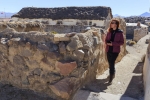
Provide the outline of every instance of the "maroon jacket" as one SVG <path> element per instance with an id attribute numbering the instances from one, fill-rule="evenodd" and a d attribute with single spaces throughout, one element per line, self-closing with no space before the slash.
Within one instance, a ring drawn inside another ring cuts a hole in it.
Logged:
<path id="1" fill-rule="evenodd" d="M 112 42 L 113 50 L 113 52 L 118 53 L 120 53 L 120 46 L 124 44 L 124 40 L 123 33 L 119 28 L 116 33 L 114 38 L 114 42 Z M 108 32 L 105 39 L 106 49 L 105 49 L 107 53 L 109 49 L 109 47 L 107 44 L 107 41 L 109 41 L 111 37 L 111 33 Z"/>

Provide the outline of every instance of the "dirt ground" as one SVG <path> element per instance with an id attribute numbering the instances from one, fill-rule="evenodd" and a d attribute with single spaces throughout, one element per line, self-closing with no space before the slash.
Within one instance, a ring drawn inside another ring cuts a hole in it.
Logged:
<path id="1" fill-rule="evenodd" d="M 46 95 L 42 94 L 36 93 L 30 90 L 22 90 L 17 88 L 10 85 L 8 85 L 0 83 L 0 100 L 54 100 L 52 99 Z"/>

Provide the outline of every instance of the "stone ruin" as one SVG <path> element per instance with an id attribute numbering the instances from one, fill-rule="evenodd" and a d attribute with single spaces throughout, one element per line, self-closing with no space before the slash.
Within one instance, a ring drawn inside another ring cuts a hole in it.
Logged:
<path id="1" fill-rule="evenodd" d="M 99 29 L 94 28 L 84 33 L 72 34 L 56 34 L 37 32 L 16 32 L 13 28 L 9 28 L 0 33 L 1 40 L 0 53 L 1 64 L 0 65 L 0 82 L 7 84 L 11 84 L 19 88 L 26 89 L 30 89 L 39 92 L 47 94 L 51 97 L 58 100 L 63 99 L 70 99 L 75 92 L 86 83 L 96 79 L 97 72 L 102 74 L 107 68 L 107 62 L 105 58 L 104 46 L 103 45 L 104 41 L 101 38 L 101 34 Z"/>
<path id="2" fill-rule="evenodd" d="M 37 21 L 32 22 L 34 21 L 30 22 L 24 21 L 1 21 L 0 24 L 0 31 L 2 31 L 6 29 L 7 28 L 12 28 L 16 30 L 18 32 L 22 32 L 37 31 L 44 32 L 45 30 L 43 29 L 47 26 L 45 24 Z"/>
<path id="3" fill-rule="evenodd" d="M 2 29 L 1 27 L 0 35 L 1 40 L 0 47 L 0 60 L 1 58 L 0 67 L 0 82 L 6 84 L 10 84 L 16 87 L 23 89 L 29 89 L 41 93 L 47 94 L 51 97 L 57 100 L 70 100 L 76 92 L 80 88 L 87 83 L 95 80 L 97 74 L 101 74 L 108 69 L 108 65 L 105 52 L 105 44 L 104 42 L 106 34 L 102 32 L 105 29 L 92 27 L 91 29 L 84 32 L 80 32 L 76 33 L 74 32 L 61 34 L 49 32 L 45 32 L 41 29 L 43 29 L 45 25 L 37 22 L 33 24 L 32 22 L 24 23 L 26 22 L 21 22 L 21 25 L 19 22 L 15 23 L 11 22 L 6 23 L 2 22 L 4 23 L 0 23 L 0 26 L 6 28 Z M 117 57 L 117 62 L 121 60 L 126 53 L 126 48 L 125 50 L 126 45 L 124 44 L 121 48 L 121 52 L 118 58 Z M 119 19 L 121 23 L 120 27 L 124 32 L 124 36 L 126 33 L 126 27 L 124 19 Z"/>
<path id="4" fill-rule="evenodd" d="M 145 28 L 141 27 L 142 28 L 138 28 L 134 29 L 134 33 L 133 40 L 137 42 L 143 37 L 147 35 L 148 34 L 148 30 L 145 26 Z"/>

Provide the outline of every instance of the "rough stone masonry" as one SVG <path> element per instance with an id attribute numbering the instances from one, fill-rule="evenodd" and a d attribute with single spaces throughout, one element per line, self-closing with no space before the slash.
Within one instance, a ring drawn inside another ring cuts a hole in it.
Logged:
<path id="1" fill-rule="evenodd" d="M 92 81 L 96 79 L 96 74 L 102 74 L 108 67 L 107 61 L 104 48 L 105 48 L 104 42 L 105 34 L 100 32 L 104 29 L 98 28 L 93 27 L 92 29 L 87 31 L 88 32 L 80 33 L 54 34 L 47 32 L 29 31 L 31 32 L 17 32 L 12 28 L 8 28 L 0 32 L 1 43 L 0 44 L 0 82 L 7 84 L 12 84 L 12 85 L 22 89 L 28 89 L 47 94 L 51 97 L 57 100 L 70 100 L 77 90 L 85 84 Z M 124 45 L 119 56 L 117 61 L 120 61 L 122 57 L 126 54 L 125 45 Z M 127 30 L 123 26 L 124 32 Z"/>
<path id="2" fill-rule="evenodd" d="M 24 89 L 29 89 L 47 94 L 51 97 L 58 100 L 64 99 L 66 100 L 70 99 L 74 95 L 77 90 L 85 84 L 96 79 L 96 74 L 102 74 L 108 67 L 104 49 L 105 46 L 104 43 L 105 34 L 100 31 L 104 29 L 97 28 L 93 28 L 85 33 L 81 33 L 53 34 L 49 32 L 38 32 L 34 31 L 26 32 L 16 32 L 13 28 L 8 28 L 0 33 L 1 42 L 0 47 L 0 82 L 7 84 L 11 84 L 14 86 Z M 118 58 L 118 62 L 125 54 L 125 45 L 123 48 Z M 124 30 L 125 33 L 124 27 L 122 27 Z"/>
<path id="3" fill-rule="evenodd" d="M 67 34 L 53 34 L 46 32 L 34 32 L 36 31 L 28 32 L 16 32 L 13 28 L 8 28 L 3 31 L 0 34 L 1 41 L 0 46 L 0 82 L 7 84 L 12 84 L 12 85 L 22 89 L 29 89 L 47 94 L 51 97 L 57 100 L 65 99 L 66 100 L 70 99 L 78 89 L 86 83 L 96 79 L 97 72 L 101 73 L 107 69 L 107 63 L 105 57 L 104 47 L 103 45 L 104 43 L 101 37 L 100 29 L 93 28 L 85 33 Z M 101 69 L 98 71 L 96 70 Z"/>

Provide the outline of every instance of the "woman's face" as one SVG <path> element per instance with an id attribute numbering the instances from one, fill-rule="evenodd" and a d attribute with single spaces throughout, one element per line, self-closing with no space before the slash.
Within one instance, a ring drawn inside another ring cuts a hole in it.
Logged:
<path id="1" fill-rule="evenodd" d="M 114 21 L 112 21 L 111 24 L 111 28 L 117 28 L 116 22 Z"/>

